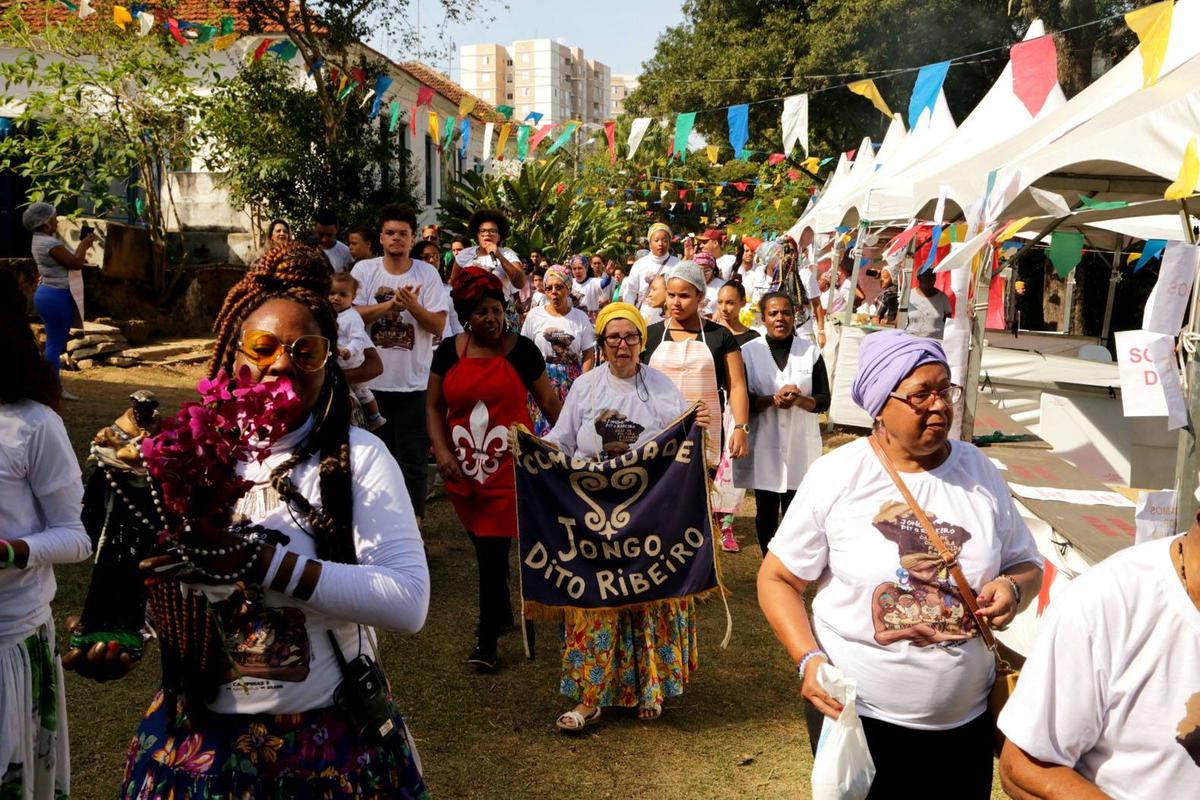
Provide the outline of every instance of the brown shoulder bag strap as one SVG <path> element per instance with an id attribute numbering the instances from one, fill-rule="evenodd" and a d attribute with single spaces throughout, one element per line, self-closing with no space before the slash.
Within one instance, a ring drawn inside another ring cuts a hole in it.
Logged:
<path id="1" fill-rule="evenodd" d="M 880 461 L 920 524 L 953 578 L 961 596 L 975 620 L 985 645 L 995 653 L 996 642 L 993 634 L 986 621 L 979 616 L 976 595 L 959 566 L 956 557 L 937 533 L 931 522 L 915 499 L 898 473 L 892 462 L 874 436 L 869 434 L 870 444 Z"/>

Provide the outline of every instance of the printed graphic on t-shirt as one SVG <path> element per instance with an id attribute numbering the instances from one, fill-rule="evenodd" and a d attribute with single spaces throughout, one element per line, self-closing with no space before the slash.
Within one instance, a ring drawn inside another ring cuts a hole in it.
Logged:
<path id="1" fill-rule="evenodd" d="M 401 311 L 396 310 L 387 313 L 373 324 L 370 334 L 372 341 L 376 347 L 409 350 L 413 349 L 415 342 L 415 327 L 401 319 Z M 379 287 L 374 294 L 374 302 L 379 303 L 391 300 L 395 293 L 395 287 Z"/>
<path id="2" fill-rule="evenodd" d="M 1190 697 L 1187 702 L 1185 716 L 1178 726 L 1176 740 L 1179 745 L 1183 747 L 1195 764 L 1200 768 L 1200 691 Z"/>
<path id="3" fill-rule="evenodd" d="M 919 646 L 948 645 L 970 639 L 978 634 L 978 630 L 951 577 L 920 523 L 906 504 L 892 502 L 884 505 L 872 521 L 873 526 L 887 539 L 897 545 L 899 552 L 896 580 L 882 583 L 873 592 L 871 610 L 877 643 L 885 646 L 901 640 L 910 640 Z M 930 519 L 938 534 L 956 557 L 972 535 L 963 528 L 940 521 L 930 513 Z"/>
<path id="4" fill-rule="evenodd" d="M 573 288 L 571 289 L 570 296 L 573 306 L 586 311 L 585 298 L 583 291 L 579 289 Z"/>
<path id="5" fill-rule="evenodd" d="M 229 682 L 235 680 L 240 676 L 291 682 L 303 682 L 309 674 L 311 651 L 303 610 L 293 607 L 274 608 L 265 606 L 255 596 L 246 599 L 231 621 L 227 636 L 229 651 L 233 665 L 226 677 Z"/>
<path id="6" fill-rule="evenodd" d="M 579 360 L 571 351 L 571 347 L 575 339 L 574 335 L 556 328 L 547 328 L 542 331 L 542 337 L 551 344 L 554 353 L 545 358 L 546 364 L 576 364 Z"/>
<path id="7" fill-rule="evenodd" d="M 607 409 L 600 412 L 595 419 L 593 427 L 602 440 L 605 456 L 610 458 L 625 454 L 634 445 L 645 428 L 639 424 L 629 419 L 618 411 Z"/>

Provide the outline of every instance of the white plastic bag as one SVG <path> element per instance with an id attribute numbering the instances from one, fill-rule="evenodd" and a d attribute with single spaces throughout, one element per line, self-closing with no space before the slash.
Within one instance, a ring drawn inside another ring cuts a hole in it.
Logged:
<path id="1" fill-rule="evenodd" d="M 847 677 L 837 668 L 827 663 L 821 663 L 818 667 L 817 679 L 822 688 L 833 698 L 843 704 L 843 712 L 836 722 L 825 716 L 812 770 L 811 780 L 813 800 L 863 800 L 867 795 L 876 772 L 856 706 L 856 680 Z"/>

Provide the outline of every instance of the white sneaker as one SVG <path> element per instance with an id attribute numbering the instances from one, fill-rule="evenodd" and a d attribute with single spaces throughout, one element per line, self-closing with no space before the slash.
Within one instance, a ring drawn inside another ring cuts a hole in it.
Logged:
<path id="1" fill-rule="evenodd" d="M 79 401 L 80 399 L 78 396 L 68 391 L 67 389 L 63 388 L 61 392 L 61 396 L 63 400 L 70 401 Z"/>

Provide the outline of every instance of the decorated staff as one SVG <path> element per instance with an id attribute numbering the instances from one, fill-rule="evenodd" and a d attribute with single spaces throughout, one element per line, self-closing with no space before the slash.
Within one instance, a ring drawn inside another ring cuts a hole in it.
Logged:
<path id="1" fill-rule="evenodd" d="M 0 507 L 0 761 L 1 795 L 18 798 L 68 797 L 71 787 L 65 692 L 50 604 L 56 592 L 53 564 L 79 562 L 89 557 L 90 544 L 80 519 L 82 488 L 79 467 L 62 420 L 55 411 L 61 401 L 59 383 L 49 364 L 43 360 L 26 316 L 26 299 L 11 269 L 0 271 L 0 332 L 8 354 L 5 379 L 0 385 Z"/>
<path id="2" fill-rule="evenodd" d="M 403 720 L 374 654 L 372 625 L 413 633 L 425 623 L 430 585 L 423 547 L 400 470 L 377 437 L 350 425 L 347 381 L 329 355 L 338 330 L 328 299 L 332 270 L 319 249 L 291 243 L 263 255 L 229 293 L 219 315 L 211 378 L 198 385 L 204 403 L 189 403 L 161 434 L 142 442 L 142 456 L 162 498 L 155 524 L 162 544 L 142 566 L 149 575 L 149 612 L 163 651 L 163 689 L 152 702 L 128 754 L 121 796 L 285 798 L 343 793 L 422 798 L 427 791 Z"/>
<path id="3" fill-rule="evenodd" d="M 515 490 L 507 430 L 513 424 L 531 425 L 526 398 L 530 396 L 551 423 L 559 418 L 560 399 L 547 377 L 543 356 L 530 340 L 510 330 L 506 322 L 502 284 L 494 274 L 471 265 L 458 273 L 452 288 L 453 304 L 465 331 L 442 342 L 434 356 L 427 398 L 427 424 L 437 466 L 455 509 L 476 551 L 479 581 L 479 613 L 475 645 L 466 662 L 482 672 L 494 672 L 498 663 L 497 645 L 500 632 L 514 625 L 508 582 L 510 545 L 517 534 Z"/>
<path id="4" fill-rule="evenodd" d="M 558 718 L 557 725 L 563 731 L 577 731 L 598 720 L 603 706 L 637 707 L 639 719 L 652 720 L 660 717 L 664 698 L 678 696 L 698 663 L 697 634 L 694 600 L 689 596 L 675 596 L 648 603 L 618 592 L 617 596 L 604 597 L 603 605 L 582 610 L 566 609 L 561 691 L 578 704 Z M 604 363 L 579 378 L 571 388 L 556 426 L 545 440 L 558 446 L 566 457 L 595 461 L 629 458 L 684 413 L 687 404 L 670 380 L 657 370 L 638 362 L 646 337 L 645 325 L 635 307 L 625 303 L 612 303 L 601 310 L 596 325 Z M 704 482 L 670 486 L 673 506 L 699 511 L 694 529 L 709 530 Z M 646 498 L 638 509 L 651 525 L 636 530 L 649 533 L 653 527 L 654 509 L 663 503 Z M 535 522 L 522 516 L 522 564 L 528 567 L 526 530 L 536 537 Z M 702 407 L 695 415 L 696 426 L 708 426 L 711 411 Z M 562 499 L 556 493 L 537 496 L 532 505 L 544 509 L 551 499 Z M 544 531 L 562 527 L 557 519 L 542 515 Z M 686 530 L 677 524 L 664 534 L 682 538 Z M 705 541 L 686 549 L 711 548 L 711 530 Z M 701 464 L 699 450 L 692 450 L 691 465 Z M 579 480 L 585 494 L 591 480 Z M 681 492 L 689 495 L 690 502 L 679 502 Z"/>

